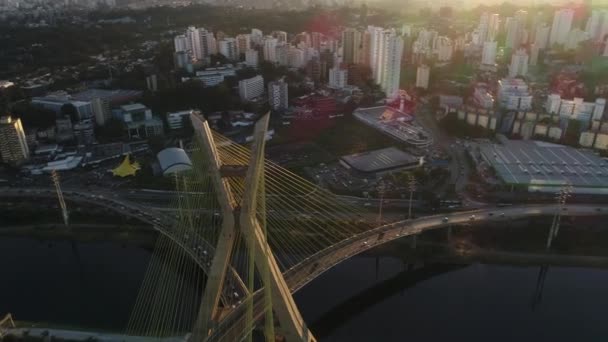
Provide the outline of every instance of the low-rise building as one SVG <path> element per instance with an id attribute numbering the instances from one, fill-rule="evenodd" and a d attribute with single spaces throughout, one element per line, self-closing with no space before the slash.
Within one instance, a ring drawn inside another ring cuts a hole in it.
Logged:
<path id="1" fill-rule="evenodd" d="M 129 138 L 145 138 L 147 137 L 163 135 L 163 124 L 161 119 L 153 116 L 152 111 L 142 104 L 137 103 L 135 104 L 125 105 L 121 106 L 122 115 L 123 121 L 126 125 L 127 131 Z"/>

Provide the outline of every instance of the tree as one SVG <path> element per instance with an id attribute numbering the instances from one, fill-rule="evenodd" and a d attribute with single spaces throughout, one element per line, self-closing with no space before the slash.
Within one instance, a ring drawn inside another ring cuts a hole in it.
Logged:
<path id="1" fill-rule="evenodd" d="M 72 122 L 76 122 L 80 121 L 78 112 L 75 106 L 71 103 L 65 103 L 60 109 L 60 113 L 62 117 L 68 116 Z"/>
<path id="2" fill-rule="evenodd" d="M 183 116 L 181 122 L 182 120 L 182 127 L 181 132 L 183 136 L 189 138 L 190 136 L 191 138 L 194 133 L 194 129 L 193 127 L 191 118 L 188 116 Z"/>
<path id="3" fill-rule="evenodd" d="M 161 136 L 152 136 L 148 138 L 148 141 L 150 148 L 155 155 L 159 152 L 165 148 L 165 141 L 163 137 Z"/>
<path id="4" fill-rule="evenodd" d="M 112 141 L 120 139 L 124 137 L 125 133 L 125 125 L 120 119 L 112 118 L 106 121 L 105 125 L 97 128 L 97 134 L 98 138 L 104 138 Z"/>

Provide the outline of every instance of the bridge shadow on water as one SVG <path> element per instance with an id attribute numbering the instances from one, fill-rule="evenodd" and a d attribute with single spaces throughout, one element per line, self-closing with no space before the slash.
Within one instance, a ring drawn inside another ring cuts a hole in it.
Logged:
<path id="1" fill-rule="evenodd" d="M 414 270 L 406 270 L 373 286 L 368 288 L 344 301 L 340 304 L 332 308 L 310 324 L 310 328 L 317 338 L 323 338 L 329 336 L 335 330 L 345 325 L 354 318 L 376 304 L 417 285 L 421 282 L 449 272 L 464 268 L 468 266 L 463 264 L 430 264 Z"/>

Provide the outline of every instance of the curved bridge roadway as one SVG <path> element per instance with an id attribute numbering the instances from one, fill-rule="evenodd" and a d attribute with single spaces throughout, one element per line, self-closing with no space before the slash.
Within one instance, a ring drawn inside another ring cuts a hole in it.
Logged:
<path id="1" fill-rule="evenodd" d="M 554 215 L 559 209 L 559 205 L 549 204 L 543 205 L 523 205 L 504 208 L 488 208 L 440 215 L 428 216 L 417 219 L 397 222 L 379 227 L 352 237 L 329 247 L 304 260 L 297 265 L 283 273 L 290 290 L 294 293 L 328 270 L 342 262 L 354 256 L 370 249 L 406 236 L 416 235 L 425 231 L 443 228 L 455 224 L 482 222 L 502 221 L 528 217 Z M 246 305 L 241 304 L 223 320 L 208 341 L 227 341 L 238 340 L 246 330 Z M 563 214 L 569 216 L 587 216 L 608 215 L 608 205 L 592 205 L 578 204 L 564 206 Z M 254 319 L 260 319 L 264 312 L 263 292 L 259 290 L 253 295 Z M 471 215 L 475 215 L 473 220 Z"/>

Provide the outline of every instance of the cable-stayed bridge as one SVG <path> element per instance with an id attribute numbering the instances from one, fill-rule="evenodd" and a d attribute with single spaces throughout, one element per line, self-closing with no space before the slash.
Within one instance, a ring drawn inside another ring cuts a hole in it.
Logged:
<path id="1" fill-rule="evenodd" d="M 419 218 L 375 227 L 361 219 L 362 208 L 345 201 L 271 162 L 264 159 L 264 145 L 268 120 L 266 115 L 256 125 L 251 149 L 234 143 L 209 129 L 206 121 L 193 116 L 197 138 L 192 158 L 193 171 L 175 176 L 177 195 L 171 205 L 176 216 L 152 211 L 144 205 L 106 196 L 68 191 L 62 192 L 66 199 L 88 202 L 137 218 L 152 225 L 161 233 L 159 237 L 128 326 L 127 335 L 146 336 L 152 340 L 180 336 L 190 341 L 233 341 L 261 339 L 272 342 L 284 337 L 287 341 L 314 341 L 291 295 L 330 268 L 357 254 L 390 241 L 427 230 L 470 221 L 472 214 L 479 221 L 501 220 L 538 215 L 553 215 L 563 207 L 557 205 L 538 205 L 516 206 L 501 209 L 505 216 L 493 215 L 496 209 L 492 208 Z M 593 205 L 567 205 L 568 215 L 596 215 L 608 211 L 608 207 Z M 32 193 L 20 193 L 28 197 Z"/>

